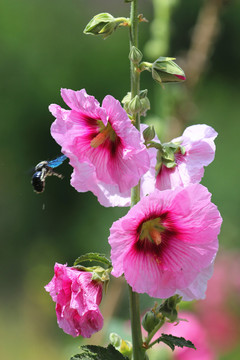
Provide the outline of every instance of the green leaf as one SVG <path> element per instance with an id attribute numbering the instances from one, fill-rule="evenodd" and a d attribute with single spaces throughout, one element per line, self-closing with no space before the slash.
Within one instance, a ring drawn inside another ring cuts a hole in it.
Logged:
<path id="1" fill-rule="evenodd" d="M 160 336 L 157 340 L 158 343 L 161 342 L 165 343 L 167 345 L 174 351 L 175 347 L 177 346 L 182 348 L 185 347 L 192 348 L 196 350 L 196 348 L 193 343 L 189 340 L 184 339 L 186 338 L 181 337 L 177 337 L 170 334 L 163 334 L 162 332 L 161 337 Z"/>
<path id="2" fill-rule="evenodd" d="M 88 253 L 84 255 L 82 255 L 76 259 L 73 266 L 81 265 L 82 262 L 89 261 L 94 261 L 102 263 L 110 267 L 112 266 L 111 262 L 104 254 L 94 253 Z"/>
<path id="3" fill-rule="evenodd" d="M 70 360 L 120 360 L 128 360 L 128 358 L 124 356 L 111 345 L 110 345 L 106 348 L 100 346 L 90 345 L 85 345 L 80 347 L 83 352 L 72 357 L 71 358 Z"/>

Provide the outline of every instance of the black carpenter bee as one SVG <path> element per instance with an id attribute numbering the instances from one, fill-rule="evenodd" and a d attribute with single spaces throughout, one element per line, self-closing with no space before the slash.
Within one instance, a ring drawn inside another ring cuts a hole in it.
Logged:
<path id="1" fill-rule="evenodd" d="M 37 164 L 34 169 L 34 174 L 33 174 L 31 182 L 36 193 L 41 193 L 44 191 L 45 187 L 45 183 L 46 177 L 54 175 L 60 178 L 64 177 L 63 176 L 53 171 L 53 169 L 61 165 L 67 158 L 65 155 L 62 155 L 58 157 L 57 158 L 50 161 L 43 161 Z"/>

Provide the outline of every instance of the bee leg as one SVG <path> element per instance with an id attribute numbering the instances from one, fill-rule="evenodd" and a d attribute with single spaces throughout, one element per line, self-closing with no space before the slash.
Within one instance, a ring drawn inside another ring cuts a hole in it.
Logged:
<path id="1" fill-rule="evenodd" d="M 47 175 L 50 176 L 55 176 L 61 179 L 63 179 L 63 175 L 53 171 L 52 171 Z"/>

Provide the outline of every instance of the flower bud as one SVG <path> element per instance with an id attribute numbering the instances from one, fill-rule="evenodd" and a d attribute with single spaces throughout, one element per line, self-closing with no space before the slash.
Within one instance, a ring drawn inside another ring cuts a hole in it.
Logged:
<path id="1" fill-rule="evenodd" d="M 177 321 L 178 317 L 177 304 L 181 302 L 179 301 L 183 298 L 178 295 L 175 295 L 165 300 L 163 304 L 161 304 L 158 310 L 162 315 L 166 317 L 172 322 L 173 322 Z"/>
<path id="2" fill-rule="evenodd" d="M 143 136 L 146 143 L 152 140 L 155 136 L 155 130 L 153 125 L 152 125 L 148 127 L 143 131 Z"/>
<path id="3" fill-rule="evenodd" d="M 128 114 L 130 113 L 129 108 L 129 103 L 131 99 L 131 92 L 128 92 L 127 95 L 125 95 L 121 102 L 122 102 L 123 106 L 125 110 Z"/>
<path id="4" fill-rule="evenodd" d="M 136 95 L 133 99 L 129 101 L 128 105 L 129 113 L 131 114 L 135 114 L 140 112 L 142 107 L 140 99 L 138 95 Z"/>
<path id="5" fill-rule="evenodd" d="M 124 106 L 124 110 L 125 109 L 127 113 L 132 114 L 139 112 L 141 116 L 142 115 L 144 116 L 146 115 L 146 111 L 150 109 L 150 102 L 148 98 L 147 97 L 147 90 L 141 90 L 138 96 L 133 99 L 131 99 L 131 92 L 128 92 L 122 100 L 123 101 L 121 101 Z"/>
<path id="6" fill-rule="evenodd" d="M 142 320 L 142 325 L 145 330 L 149 333 L 157 326 L 160 321 L 160 320 L 152 310 L 146 312 Z"/>
<path id="7" fill-rule="evenodd" d="M 132 63 L 136 65 L 138 65 L 142 59 L 143 56 L 140 50 L 134 46 L 132 46 L 129 54 L 129 58 Z"/>
<path id="8" fill-rule="evenodd" d="M 153 79 L 160 83 L 175 83 L 184 81 L 186 79 L 184 71 L 174 62 L 173 63 L 174 58 L 164 57 L 159 57 L 152 65 L 152 75 Z"/>
<path id="9" fill-rule="evenodd" d="M 86 26 L 83 32 L 86 34 L 99 35 L 103 35 L 104 40 L 105 39 L 113 33 L 120 24 L 124 22 L 124 19 L 127 23 L 127 18 L 114 18 L 111 14 L 107 13 L 102 13 L 95 15 Z"/>
<path id="10" fill-rule="evenodd" d="M 140 115 L 146 116 L 147 109 L 148 111 L 150 108 L 150 102 L 148 98 L 149 97 L 145 97 L 141 99 L 140 97 L 141 106 L 141 110 Z"/>

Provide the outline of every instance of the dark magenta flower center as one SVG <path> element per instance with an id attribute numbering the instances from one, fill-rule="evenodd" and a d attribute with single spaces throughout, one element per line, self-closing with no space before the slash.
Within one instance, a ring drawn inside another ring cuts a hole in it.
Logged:
<path id="1" fill-rule="evenodd" d="M 139 236 L 139 240 L 141 240 L 142 241 L 147 239 L 148 240 L 152 243 L 157 244 L 155 245 L 160 245 L 162 241 L 162 238 L 161 233 L 164 232 L 165 228 L 162 224 L 161 219 L 162 218 L 158 217 L 157 218 L 146 221 L 141 225 L 140 235 Z"/>

